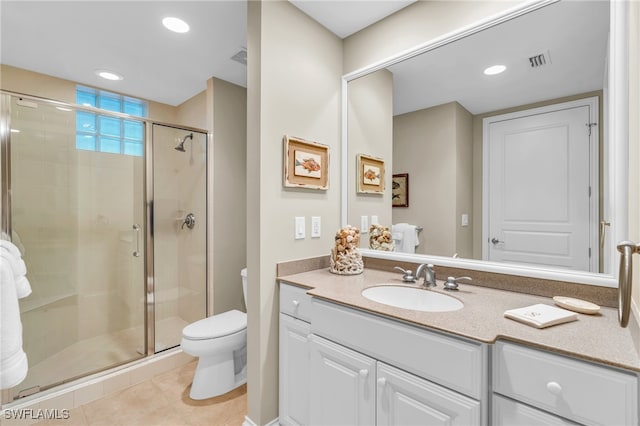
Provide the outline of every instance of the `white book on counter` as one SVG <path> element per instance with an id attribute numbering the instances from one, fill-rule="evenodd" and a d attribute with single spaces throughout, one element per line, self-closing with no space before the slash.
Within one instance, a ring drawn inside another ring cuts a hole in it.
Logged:
<path id="1" fill-rule="evenodd" d="M 567 322 L 578 320 L 578 314 L 567 310 L 544 304 L 536 304 L 530 306 L 504 311 L 504 317 L 515 320 L 537 328 L 543 328 Z"/>

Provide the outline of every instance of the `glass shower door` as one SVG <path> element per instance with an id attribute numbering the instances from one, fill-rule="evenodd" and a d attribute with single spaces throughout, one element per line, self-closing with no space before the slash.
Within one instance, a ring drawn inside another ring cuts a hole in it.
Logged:
<path id="1" fill-rule="evenodd" d="M 133 154 L 126 148 L 127 132 L 144 136 L 144 122 L 84 111 L 45 102 L 26 100 L 11 96 L 10 101 L 10 211 L 12 240 L 22 251 L 33 293 L 20 301 L 23 330 L 23 347 L 29 360 L 29 371 L 25 380 L 14 389 L 14 397 L 39 390 L 140 358 L 145 353 L 144 342 L 144 158 L 142 149 Z M 110 121 L 111 127 L 99 127 L 100 120 Z"/>
<path id="2" fill-rule="evenodd" d="M 155 124 L 152 131 L 153 147 L 153 248 L 155 332 L 154 349 L 156 353 L 180 344 L 183 327 L 206 316 L 207 277 L 206 258 L 207 231 L 206 220 L 207 171 L 206 167 L 207 151 L 207 135 L 200 132 Z"/>

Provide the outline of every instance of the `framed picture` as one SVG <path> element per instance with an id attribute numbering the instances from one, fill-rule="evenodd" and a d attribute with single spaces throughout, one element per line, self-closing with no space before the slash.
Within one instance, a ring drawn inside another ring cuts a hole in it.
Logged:
<path id="1" fill-rule="evenodd" d="M 357 187 L 356 189 L 358 193 L 375 193 L 382 194 L 384 191 L 384 178 L 385 174 L 384 165 L 384 160 L 363 154 L 357 154 Z"/>
<path id="2" fill-rule="evenodd" d="M 392 207 L 409 207 L 409 173 L 404 173 L 402 174 L 392 174 Z"/>
<path id="3" fill-rule="evenodd" d="M 284 146 L 284 187 L 294 187 L 327 190 L 329 185 L 328 173 L 329 159 L 329 146 L 285 135 L 283 138 Z"/>

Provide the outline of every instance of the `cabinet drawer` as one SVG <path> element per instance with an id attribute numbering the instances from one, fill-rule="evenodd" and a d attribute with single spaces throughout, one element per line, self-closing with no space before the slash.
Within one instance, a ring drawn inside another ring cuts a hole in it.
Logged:
<path id="1" fill-rule="evenodd" d="M 581 361 L 505 342 L 497 342 L 494 347 L 494 391 L 564 417 L 584 424 L 617 425 L 638 425 L 638 387 L 637 378 L 633 375 Z"/>
<path id="2" fill-rule="evenodd" d="M 520 403 L 497 395 L 493 395 L 493 411 L 492 424 L 496 426 L 543 426 L 547 425 L 560 426 L 573 426 L 578 424 Z"/>
<path id="3" fill-rule="evenodd" d="M 311 318 L 311 310 L 310 297 L 307 293 L 308 289 L 295 286 L 284 283 L 280 283 L 280 311 L 299 319 L 310 322 Z"/>
<path id="4" fill-rule="evenodd" d="M 477 399 L 481 399 L 483 395 L 484 364 L 486 357 L 486 352 L 481 344 L 460 339 L 363 312 L 312 298 L 312 319 L 311 324 L 312 332 L 347 346 L 372 357 L 398 367 L 406 371 Z"/>

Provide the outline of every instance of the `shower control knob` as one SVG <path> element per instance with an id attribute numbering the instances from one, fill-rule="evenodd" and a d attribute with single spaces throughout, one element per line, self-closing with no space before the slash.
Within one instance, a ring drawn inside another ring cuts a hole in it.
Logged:
<path id="1" fill-rule="evenodd" d="M 185 225 L 190 229 L 193 229 L 196 223 L 195 216 L 193 213 L 189 213 L 185 218 L 182 224 L 181 229 L 183 229 Z"/>

